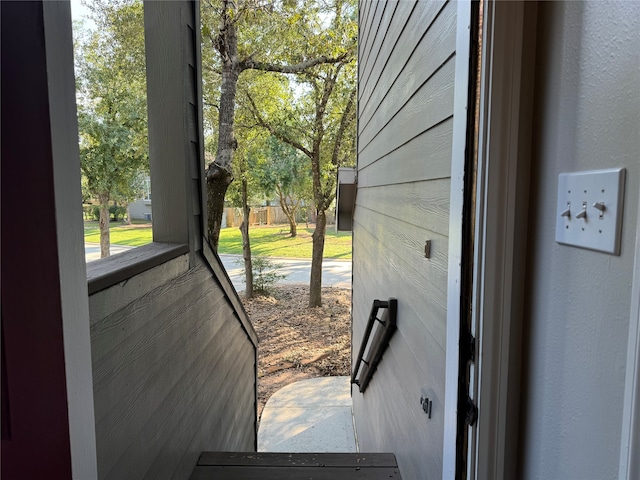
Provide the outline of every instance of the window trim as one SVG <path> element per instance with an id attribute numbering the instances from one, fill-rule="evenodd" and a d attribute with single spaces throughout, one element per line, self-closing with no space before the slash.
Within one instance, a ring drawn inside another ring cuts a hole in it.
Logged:
<path id="1" fill-rule="evenodd" d="M 151 182 L 150 177 L 148 174 L 144 179 L 144 191 L 142 200 L 143 199 L 145 203 L 146 204 L 151 204 L 152 197 L 151 196 Z"/>
<path id="2" fill-rule="evenodd" d="M 192 168 L 194 162 L 203 163 L 202 141 L 193 140 L 193 125 L 188 120 L 193 102 L 200 105 L 200 99 L 190 97 L 190 86 L 185 83 L 190 59 L 188 54 L 196 50 L 195 61 L 200 61 L 198 42 L 199 29 L 195 29 L 195 39 L 185 35 L 190 20 L 199 25 L 199 10 L 190 2 L 152 2 L 144 1 L 144 27 L 147 82 L 148 139 L 149 145 L 150 183 L 153 187 L 154 202 L 152 203 L 153 235 L 152 243 L 87 264 L 88 295 L 94 294 L 184 254 L 190 254 L 190 265 L 194 264 L 196 252 L 201 249 L 202 236 L 199 223 L 191 221 L 195 213 L 204 211 L 201 192 L 195 192 Z M 196 145 L 195 153 L 192 144 Z"/>
<path id="3" fill-rule="evenodd" d="M 185 244 L 177 244 L 154 242 L 113 256 L 91 262 L 87 266 L 88 295 L 91 295 L 131 278 L 143 272 L 158 266 L 182 255 L 189 253 L 189 246 Z"/>

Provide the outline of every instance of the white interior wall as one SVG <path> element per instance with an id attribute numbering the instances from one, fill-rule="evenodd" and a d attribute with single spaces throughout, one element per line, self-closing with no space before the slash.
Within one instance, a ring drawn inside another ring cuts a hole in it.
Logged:
<path id="1" fill-rule="evenodd" d="M 527 285 L 528 297 L 525 305 L 524 352 L 520 460 L 521 478 L 594 479 L 616 478 L 618 470 L 627 351 L 638 203 L 640 156 L 640 5 L 635 2 L 590 2 L 543 2 L 539 8 L 537 58 Z M 554 239 L 558 173 L 625 166 L 627 170 L 621 256 L 615 256 L 557 244 Z"/>

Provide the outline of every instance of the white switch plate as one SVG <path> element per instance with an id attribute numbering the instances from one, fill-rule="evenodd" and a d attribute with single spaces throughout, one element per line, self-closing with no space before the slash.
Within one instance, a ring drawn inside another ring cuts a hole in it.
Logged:
<path id="1" fill-rule="evenodd" d="M 556 216 L 556 239 L 558 243 L 619 255 L 624 191 L 625 173 L 625 168 L 615 168 L 613 169 L 598 170 L 570 173 L 560 173 L 558 183 L 558 196 Z M 604 204 L 604 208 L 602 212 L 593 205 L 597 203 Z M 586 216 L 579 215 L 581 211 L 586 211 Z"/>

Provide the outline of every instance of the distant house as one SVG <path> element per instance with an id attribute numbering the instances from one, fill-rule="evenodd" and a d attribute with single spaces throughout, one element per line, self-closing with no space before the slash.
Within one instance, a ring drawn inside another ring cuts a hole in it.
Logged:
<path id="1" fill-rule="evenodd" d="M 640 9 L 638 2 L 369 1 L 360 1 L 358 158 L 353 226 L 353 353 L 356 360 L 374 300 L 397 299 L 397 328 L 364 394 L 355 384 L 351 393 L 360 451 L 392 451 L 404 479 L 636 479 L 640 477 Z M 145 2 L 151 179 L 154 187 L 154 243 L 85 266 L 70 15 L 68 2 L 1 2 L 2 42 L 2 478 L 188 479 L 201 451 L 256 451 L 257 337 L 230 281 L 203 236 L 205 232 L 198 3 L 185 1 Z M 564 187 L 559 174 L 623 169 L 611 186 Z M 613 247 L 578 248 L 555 240 L 567 228 L 584 244 L 612 230 Z M 624 191 L 603 201 L 600 197 L 621 186 Z M 23 212 L 40 212 L 37 223 Z M 621 207 L 621 219 L 606 216 Z"/>
<path id="2" fill-rule="evenodd" d="M 128 206 L 131 219 L 152 221 L 151 196 L 151 180 L 149 176 L 146 176 L 144 180 L 144 192 L 141 198 L 131 202 Z"/>

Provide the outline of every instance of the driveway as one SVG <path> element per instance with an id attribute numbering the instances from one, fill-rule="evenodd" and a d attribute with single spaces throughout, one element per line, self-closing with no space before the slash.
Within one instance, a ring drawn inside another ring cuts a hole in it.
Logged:
<path id="1" fill-rule="evenodd" d="M 351 266 L 351 260 L 344 260 L 324 259 L 323 264 L 322 285 L 345 288 L 350 288 L 352 279 Z M 290 283 L 309 283 L 310 279 L 311 260 L 284 258 L 271 258 L 273 263 L 281 266 L 277 271 L 287 276 L 277 284 Z M 241 255 L 219 254 L 220 258 L 233 284 L 237 291 L 243 291 L 245 287 L 244 282 L 244 268 Z M 85 259 L 89 262 L 100 258 L 100 245 L 93 243 L 85 243 Z M 112 255 L 128 250 L 134 247 L 111 245 L 110 250 Z"/>

